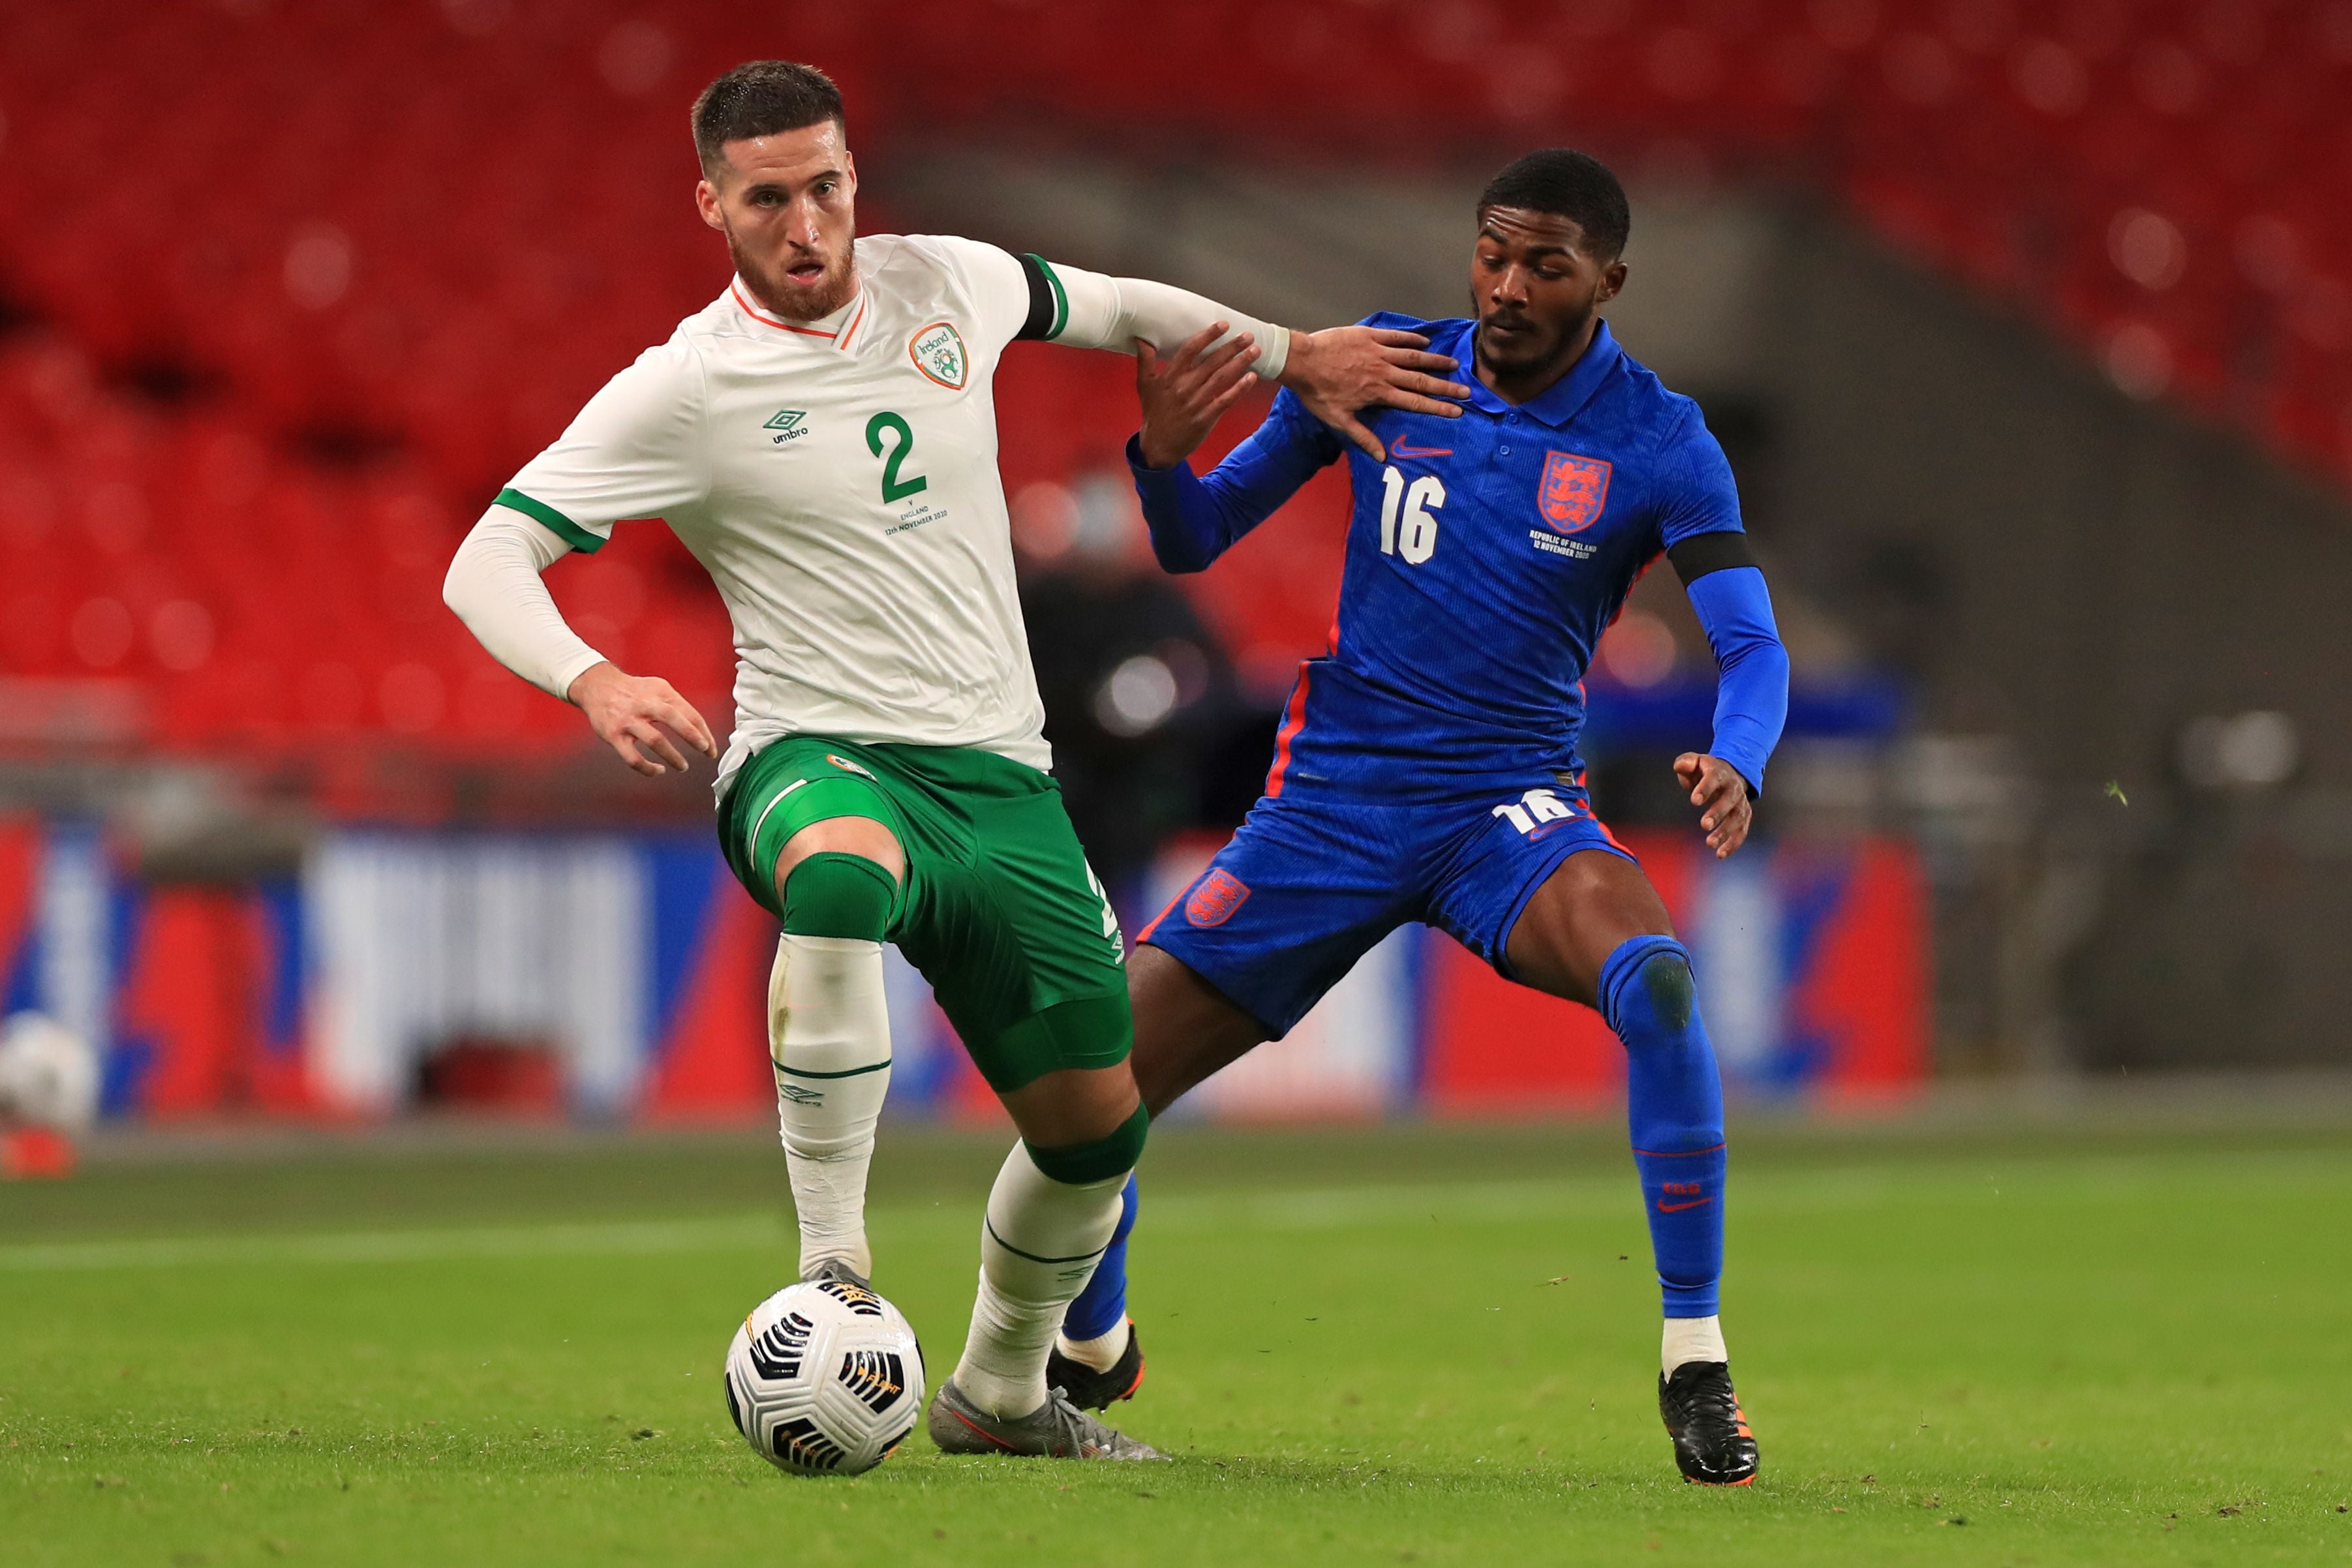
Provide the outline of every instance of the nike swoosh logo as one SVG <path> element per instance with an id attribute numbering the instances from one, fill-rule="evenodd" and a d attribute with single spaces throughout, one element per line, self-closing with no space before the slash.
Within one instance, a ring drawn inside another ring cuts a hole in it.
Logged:
<path id="1" fill-rule="evenodd" d="M 1389 450 L 1392 455 L 1403 457 L 1427 457 L 1454 455 L 1453 449 L 1446 449 L 1413 446 L 1402 441 L 1391 443 Z"/>
<path id="2" fill-rule="evenodd" d="M 1709 1197 L 1681 1203 L 1672 1204 L 1659 1203 L 1658 1211 L 1662 1213 L 1672 1213 L 1696 1207 L 1713 1202 Z"/>

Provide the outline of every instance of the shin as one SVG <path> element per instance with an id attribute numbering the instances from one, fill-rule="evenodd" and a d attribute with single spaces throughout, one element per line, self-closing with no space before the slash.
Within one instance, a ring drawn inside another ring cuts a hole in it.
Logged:
<path id="1" fill-rule="evenodd" d="M 1149 1116 L 1140 1108 L 1106 1138 L 1067 1147 L 1036 1150 L 1020 1142 L 1008 1155 L 992 1191 L 982 1235 L 982 1264 L 970 1334 L 954 1378 L 963 1395 L 984 1410 L 1002 1416 L 1025 1416 L 1045 1403 L 1045 1361 L 1066 1309 L 1083 1290 L 1121 1221 L 1123 1191 L 1144 1143 Z"/>
<path id="2" fill-rule="evenodd" d="M 1601 1009 L 1627 1051 L 1629 1122 L 1666 1318 L 1684 1321 L 1680 1333 L 1668 1333 L 1667 1353 L 1696 1360 L 1693 1349 L 1720 1348 L 1719 1331 L 1714 1330 L 1723 1259 L 1726 1158 L 1721 1086 L 1714 1055 L 1700 1019 L 1687 952 L 1671 937 L 1643 935 L 1626 941 L 1610 954 L 1601 971 Z"/>
<path id="3" fill-rule="evenodd" d="M 810 856 L 794 868 L 785 886 L 785 924 L 769 988 L 770 1035 L 782 1132 L 801 1234 L 800 1269 L 803 1277 L 825 1260 L 838 1260 L 865 1277 L 874 1267 L 864 1225 L 865 1195 L 877 1124 L 889 1085 L 891 1052 L 880 941 L 894 886 L 887 872 L 860 857 L 831 853 Z"/>

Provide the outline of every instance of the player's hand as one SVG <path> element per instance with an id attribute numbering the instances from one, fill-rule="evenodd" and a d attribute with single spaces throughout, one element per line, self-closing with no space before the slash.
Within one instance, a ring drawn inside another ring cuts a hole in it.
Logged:
<path id="1" fill-rule="evenodd" d="M 1218 322 L 1185 340 L 1172 356 L 1162 361 L 1150 343 L 1136 339 L 1138 399 L 1142 411 L 1139 445 L 1146 466 L 1165 470 L 1184 460 L 1203 442 L 1220 417 L 1250 388 L 1256 346 L 1245 332 L 1213 350 L 1210 346 L 1227 329 L 1228 323 Z"/>
<path id="2" fill-rule="evenodd" d="M 566 696 L 585 714 L 593 730 L 634 769 L 651 778 L 674 770 L 685 772 L 689 766 L 678 745 L 681 741 L 714 759 L 719 755 L 714 737 L 699 714 L 668 683 L 656 677 L 628 675 L 606 660 L 590 667 L 573 681 Z"/>
<path id="3" fill-rule="evenodd" d="M 1440 400 L 1469 398 L 1471 388 L 1443 378 L 1458 367 L 1452 358 L 1426 351 L 1427 338 L 1400 329 L 1349 326 L 1308 334 L 1293 331 L 1281 382 L 1297 393 L 1307 411 L 1378 461 L 1386 461 L 1382 442 L 1357 417 L 1360 410 L 1386 407 L 1447 417 L 1459 417 L 1460 403 Z"/>
<path id="4" fill-rule="evenodd" d="M 1686 752 L 1676 758 L 1673 766 L 1679 781 L 1691 790 L 1691 803 L 1701 810 L 1700 827 L 1707 832 L 1706 843 L 1719 860 L 1727 858 L 1744 843 L 1752 822 L 1753 810 L 1746 779 L 1735 768 L 1717 757 Z"/>

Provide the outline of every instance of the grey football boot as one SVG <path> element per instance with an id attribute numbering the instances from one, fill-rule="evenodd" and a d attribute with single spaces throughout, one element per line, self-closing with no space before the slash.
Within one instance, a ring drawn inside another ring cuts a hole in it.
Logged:
<path id="1" fill-rule="evenodd" d="M 940 1386 L 930 1406 L 927 1424 L 937 1448 L 949 1454 L 993 1454 L 1064 1458 L 1166 1461 L 1168 1458 L 1143 1443 L 1128 1437 L 1071 1404 L 1064 1389 L 1052 1389 L 1045 1405 L 1028 1416 L 1010 1420 L 987 1414 L 966 1399 L 951 1377 Z"/>
<path id="2" fill-rule="evenodd" d="M 803 1273 L 801 1282 L 817 1282 L 826 1281 L 845 1282 L 863 1291 L 872 1292 L 871 1279 L 858 1273 L 841 1259 L 828 1258 L 819 1262 Z"/>

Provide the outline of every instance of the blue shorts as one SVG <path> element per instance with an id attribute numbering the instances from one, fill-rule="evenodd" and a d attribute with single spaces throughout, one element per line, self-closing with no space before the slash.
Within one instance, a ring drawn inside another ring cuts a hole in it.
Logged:
<path id="1" fill-rule="evenodd" d="M 1418 920 L 1443 929 L 1501 973 L 1507 940 L 1523 907 L 1562 861 L 1593 849 L 1633 858 L 1593 814 L 1580 776 L 1547 770 L 1513 780 L 1506 775 L 1480 793 L 1410 800 L 1298 787 L 1260 799 L 1229 844 L 1140 937 L 1176 957 L 1279 1039 L 1378 942 L 1399 925 Z"/>

